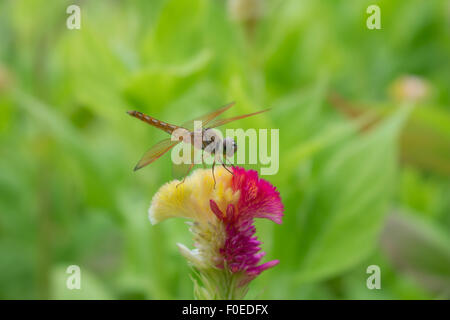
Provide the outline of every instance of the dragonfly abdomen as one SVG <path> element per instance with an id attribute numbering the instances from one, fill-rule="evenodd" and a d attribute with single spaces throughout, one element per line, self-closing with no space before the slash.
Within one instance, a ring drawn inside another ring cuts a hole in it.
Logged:
<path id="1" fill-rule="evenodd" d="M 170 134 L 176 129 L 180 127 L 174 125 L 163 122 L 155 118 L 138 111 L 127 111 L 128 114 L 136 118 L 140 119 L 140 120 L 149 124 Z"/>

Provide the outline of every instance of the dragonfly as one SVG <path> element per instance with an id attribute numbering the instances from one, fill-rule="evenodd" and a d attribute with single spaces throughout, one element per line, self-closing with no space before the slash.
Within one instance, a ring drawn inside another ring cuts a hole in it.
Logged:
<path id="1" fill-rule="evenodd" d="M 146 123 L 171 135 L 178 129 L 186 129 L 191 137 L 190 142 L 194 147 L 201 148 L 203 152 L 208 152 L 213 154 L 215 149 L 208 148 L 209 144 L 212 143 L 222 144 L 222 150 L 224 158 L 234 155 L 237 150 L 237 145 L 233 138 L 225 138 L 221 140 L 215 138 L 216 136 L 208 131 L 231 122 L 259 114 L 271 110 L 268 109 L 224 119 L 218 119 L 217 117 L 235 105 L 235 102 L 231 102 L 220 108 L 185 123 L 179 126 L 164 122 L 138 111 L 126 111 L 129 115 L 138 119 Z M 171 138 L 164 139 L 155 144 L 144 154 L 135 167 L 134 171 L 138 170 L 154 162 L 184 140 L 181 135 L 177 141 Z M 194 123 L 201 120 L 202 128 L 202 138 L 206 135 L 212 137 L 209 143 L 205 143 L 205 138 L 200 146 L 196 146 L 193 138 L 195 134 L 194 129 Z M 182 184 L 194 165 L 193 161 L 189 167 L 181 182 Z M 212 173 L 215 186 L 215 178 L 214 173 L 215 159 L 212 165 Z M 222 166 L 230 172 L 222 161 Z"/>

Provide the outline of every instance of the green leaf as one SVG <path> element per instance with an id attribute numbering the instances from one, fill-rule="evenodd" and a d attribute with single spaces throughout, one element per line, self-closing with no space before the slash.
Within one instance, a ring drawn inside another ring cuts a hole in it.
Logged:
<path id="1" fill-rule="evenodd" d="M 388 202 L 391 196 L 396 170 L 397 146 L 397 139 L 398 135 L 409 109 L 403 108 L 382 124 L 374 131 L 367 135 L 355 138 L 342 148 L 337 150 L 326 162 L 318 177 L 318 182 L 306 196 L 306 200 L 300 212 L 299 249 L 300 264 L 297 279 L 301 282 L 320 280 L 337 274 L 349 268 L 371 253 L 381 226 Z"/>
<path id="2" fill-rule="evenodd" d="M 201 0 L 180 0 L 176 1 L 166 1 L 161 10 L 161 12 L 154 29 L 150 31 L 143 44 L 142 54 L 145 59 L 152 62 L 165 63 L 169 61 L 173 63 L 175 61 L 179 63 L 186 60 L 190 56 L 194 55 L 204 44 L 202 35 L 209 1 Z"/>
<path id="3" fill-rule="evenodd" d="M 441 295 L 441 298 L 450 298 L 450 237 L 440 227 L 414 215 L 396 212 L 388 217 L 386 225 L 381 236 L 381 247 L 395 267 L 413 278 L 424 287 Z"/>
<path id="4" fill-rule="evenodd" d="M 171 101 L 178 97 L 189 89 L 198 77 L 205 69 L 208 65 L 212 56 L 210 50 L 203 49 L 181 64 L 171 65 L 159 65 L 150 67 L 134 75 L 130 80 L 125 90 L 125 95 L 130 102 L 138 106 L 149 106 L 161 108 Z"/>

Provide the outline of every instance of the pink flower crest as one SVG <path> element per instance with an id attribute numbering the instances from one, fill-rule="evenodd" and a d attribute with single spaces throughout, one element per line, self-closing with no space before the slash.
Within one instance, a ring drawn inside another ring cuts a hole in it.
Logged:
<path id="1" fill-rule="evenodd" d="M 272 267 L 278 264 L 279 260 L 274 260 L 258 265 L 260 261 L 264 256 L 266 252 L 260 252 L 260 243 L 255 235 L 256 230 L 253 224 L 255 218 L 266 218 L 278 224 L 282 224 L 283 210 L 283 206 L 279 193 L 274 186 L 267 181 L 258 177 L 258 172 L 251 170 L 247 170 L 237 167 L 233 167 L 233 174 L 231 185 L 234 192 L 240 192 L 240 196 L 237 204 L 228 204 L 227 208 L 225 213 L 221 211 L 214 200 L 210 200 L 210 207 L 212 211 L 225 226 L 225 240 L 223 246 L 218 250 L 223 259 L 223 264 L 217 266 L 221 268 L 227 268 L 233 273 L 243 272 L 245 276 L 240 284 L 242 286 L 249 282 L 257 276 L 263 271 Z"/>

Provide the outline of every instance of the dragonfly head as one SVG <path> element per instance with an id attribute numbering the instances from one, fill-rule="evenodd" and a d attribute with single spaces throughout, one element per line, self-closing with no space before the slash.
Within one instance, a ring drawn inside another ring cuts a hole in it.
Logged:
<path id="1" fill-rule="evenodd" d="M 228 157 L 232 157 L 235 153 L 237 150 L 237 145 L 234 139 L 230 137 L 226 137 L 228 138 L 223 139 L 223 152 L 224 156 Z"/>

